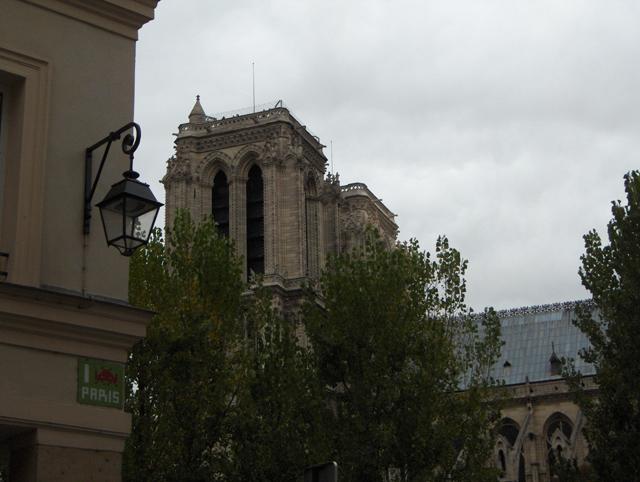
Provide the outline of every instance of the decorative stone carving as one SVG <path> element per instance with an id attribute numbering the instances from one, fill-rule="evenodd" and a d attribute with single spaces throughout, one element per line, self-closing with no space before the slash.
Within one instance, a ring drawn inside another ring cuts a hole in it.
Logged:
<path id="1" fill-rule="evenodd" d="M 167 173 L 163 178 L 161 182 L 165 183 L 169 182 L 173 180 L 191 180 L 192 176 L 190 170 L 190 162 L 186 159 L 176 158 L 176 156 L 173 156 L 167 160 Z"/>
<path id="2" fill-rule="evenodd" d="M 278 147 L 275 137 L 275 134 L 271 133 L 268 138 L 265 142 L 264 151 L 264 163 L 266 164 L 272 162 L 278 161 L 279 158 Z"/>
<path id="3" fill-rule="evenodd" d="M 264 252 L 265 280 L 282 291 L 283 299 L 299 300 L 302 283 L 316 280 L 329 253 L 338 253 L 348 237 L 350 247 L 363 243 L 366 226 L 372 224 L 394 240 L 397 229 L 393 215 L 361 182 L 342 189 L 338 174 L 326 173 L 327 160 L 322 151 L 324 146 L 280 102 L 259 112 L 226 113 L 222 115 L 206 116 L 199 99 L 192 113 L 193 121 L 180 126 L 176 139 L 176 155 L 169 161 L 163 181 L 167 192 L 166 215 L 168 222 L 174 219 L 177 209 L 186 208 L 200 216 L 211 210 L 211 192 L 213 177 L 220 169 L 224 170 L 229 184 L 229 232 L 240 254 L 246 259 L 247 241 L 247 218 L 246 183 L 249 170 L 255 164 L 262 170 L 264 185 Z M 185 184 L 184 180 L 198 184 L 193 189 Z"/>
<path id="4" fill-rule="evenodd" d="M 302 144 L 301 138 L 298 134 L 293 134 L 290 139 L 290 142 L 288 148 L 294 155 L 299 162 L 303 159 L 303 154 L 304 150 Z"/>

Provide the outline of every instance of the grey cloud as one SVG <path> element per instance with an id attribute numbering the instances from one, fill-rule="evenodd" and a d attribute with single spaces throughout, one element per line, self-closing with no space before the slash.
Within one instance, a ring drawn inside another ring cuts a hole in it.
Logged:
<path id="1" fill-rule="evenodd" d="M 344 182 L 364 181 L 398 216 L 402 239 L 418 237 L 426 249 L 433 249 L 437 234 L 446 234 L 470 261 L 468 300 L 477 309 L 491 304 L 502 308 L 587 297 L 577 277 L 583 234 L 593 227 L 604 233 L 612 199 L 623 198 L 622 174 L 640 165 L 640 19 L 639 8 L 634 3 L 487 0 L 446 1 L 325 0 L 321 2 L 295 0 L 239 1 L 181 0 L 159 2 L 155 20 L 141 30 L 137 59 L 136 120 L 143 125 L 144 135 L 136 160 L 144 178 L 161 179 L 178 124 L 185 121 L 198 93 L 208 114 L 252 105 L 252 66 L 255 62 L 257 103 L 282 99 L 328 147 L 333 140 L 335 168 Z"/>

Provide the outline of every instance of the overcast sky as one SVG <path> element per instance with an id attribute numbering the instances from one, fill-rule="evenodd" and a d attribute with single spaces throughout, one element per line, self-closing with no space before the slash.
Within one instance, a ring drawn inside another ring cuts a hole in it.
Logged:
<path id="1" fill-rule="evenodd" d="M 623 174 L 640 166 L 640 6 L 628 1 L 554 1 L 261 0 L 160 0 L 155 19 L 141 29 L 137 48 L 136 121 L 142 125 L 143 139 L 136 156 L 136 167 L 160 199 L 165 195 L 161 183 L 178 125 L 185 122 L 198 94 L 208 115 L 252 106 L 252 63 L 255 67 L 255 103 L 283 100 L 298 119 L 326 145 L 325 154 L 330 159 L 333 142 L 333 167 L 344 184 L 363 181 L 397 216 L 401 239 L 418 238 L 423 248 L 433 252 L 437 236 L 444 233 L 468 261 L 468 303 L 478 311 L 489 305 L 500 309 L 588 298 L 577 274 L 583 249 L 582 235 L 595 227 L 605 237 L 612 199 L 624 199 Z"/>

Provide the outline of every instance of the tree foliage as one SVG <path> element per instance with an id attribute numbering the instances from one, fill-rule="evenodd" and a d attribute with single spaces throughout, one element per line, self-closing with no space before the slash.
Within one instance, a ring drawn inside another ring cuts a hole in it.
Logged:
<path id="1" fill-rule="evenodd" d="M 9 464 L 8 460 L 2 459 L 0 459 L 0 482 L 7 482 L 10 480 L 9 477 Z"/>
<path id="2" fill-rule="evenodd" d="M 588 468 L 583 465 L 582 469 L 578 465 L 576 457 L 570 458 L 566 458 L 556 450 L 553 449 L 549 451 L 549 463 L 551 476 L 560 482 L 582 482 L 588 479 Z"/>
<path id="3" fill-rule="evenodd" d="M 482 335 L 464 302 L 466 262 L 455 249 L 450 248 L 446 238 L 438 239 L 435 260 L 414 241 L 388 251 L 374 233 L 370 233 L 365 248 L 330 258 L 321 280 L 322 305 L 316 302 L 316 292 L 308 290 L 305 312 L 305 321 L 322 382 L 333 389 L 331 400 L 335 414 L 330 431 L 335 458 L 341 467 L 341 477 L 353 482 L 452 480 L 495 480 L 495 471 L 486 466 L 492 447 L 491 428 L 499 413 L 486 405 L 493 382 L 487 373 L 500 354 L 499 319 L 489 310 L 482 318 Z"/>
<path id="4" fill-rule="evenodd" d="M 640 363 L 640 269 L 640 172 L 634 171 L 625 175 L 626 206 L 619 201 L 613 203 L 612 210 L 613 217 L 608 226 L 609 245 L 604 246 L 598 232 L 593 230 L 584 236 L 586 251 L 581 258 L 582 266 L 579 271 L 583 284 L 591 293 L 599 314 L 593 317 L 591 312 L 582 312 L 575 324 L 588 336 L 591 347 L 582 351 L 580 355 L 586 362 L 594 365 L 596 369 L 596 382 L 599 388 L 596 400 L 581 390 L 578 377 L 575 372 L 569 377 L 577 402 L 587 417 L 588 424 L 585 432 L 589 446 L 589 460 L 593 468 L 592 476 L 596 480 L 633 480 L 640 471 Z"/>
<path id="5" fill-rule="evenodd" d="M 130 304 L 159 312 L 147 327 L 147 337 L 134 346 L 127 368 L 127 376 L 131 389 L 126 401 L 133 416 L 133 428 L 125 450 L 123 477 L 124 481 L 265 481 L 297 482 L 304 468 L 321 456 L 322 438 L 316 433 L 328 411 L 308 353 L 297 345 L 292 327 L 274 310 L 269 292 L 256 283 L 254 296 L 247 296 L 248 287 L 242 283 L 240 264 L 227 240 L 219 236 L 210 217 L 196 225 L 185 211 L 176 216 L 172 229 L 167 229 L 166 244 L 157 229 L 150 244 L 133 255 L 130 271 Z M 247 336 L 247 322 L 251 323 L 251 336 Z"/>
<path id="6" fill-rule="evenodd" d="M 186 212 L 176 218 L 173 229 L 167 229 L 167 244 L 163 243 L 160 233 L 156 231 L 151 243 L 132 258 L 130 282 L 130 304 L 159 312 L 147 328 L 147 337 L 134 346 L 127 369 L 129 382 L 133 389 L 128 397 L 129 407 L 133 415 L 133 428 L 125 454 L 125 480 L 138 481 L 168 480 L 197 481 L 211 480 L 211 474 L 224 471 L 228 462 L 229 428 L 235 397 L 243 382 L 240 377 L 243 351 L 236 349 L 242 344 L 242 323 L 244 312 L 240 266 L 226 240 L 218 237 L 212 220 L 203 220 L 197 228 Z"/>
<path id="7" fill-rule="evenodd" d="M 232 456 L 235 468 L 228 480 L 242 482 L 300 481 L 303 469 L 325 458 L 328 453 L 324 429 L 331 414 L 326 403 L 326 391 L 318 379 L 309 348 L 301 347 L 290 323 L 285 321 L 273 307 L 269 290 L 257 285 L 252 301 L 251 316 L 251 347 L 248 352 L 247 381 L 246 390 L 240 393 L 237 404 L 237 420 L 233 427 Z"/>
<path id="8" fill-rule="evenodd" d="M 362 481 L 491 480 L 496 473 L 485 466 L 492 450 L 491 427 L 498 413 L 486 405 L 492 382 L 487 373 L 499 354 L 499 322 L 492 311 L 474 319 L 464 303 L 466 263 L 444 238 L 439 240 L 434 260 L 414 242 L 387 251 L 373 233 L 364 250 L 330 258 L 321 280 L 321 297 L 309 286 L 303 312 L 312 348 L 301 347 L 290 323 L 282 318 L 259 278 L 252 287 L 253 295 L 241 281 L 240 264 L 227 240 L 218 236 L 211 218 L 196 225 L 184 211 L 177 216 L 165 242 L 157 230 L 150 244 L 135 255 L 131 263 L 130 303 L 158 312 L 147 329 L 147 337 L 133 347 L 126 373 L 131 389 L 126 401 L 133 416 L 133 429 L 124 454 L 124 481 L 159 481 L 298 482 L 305 466 L 337 459 L 343 480 Z"/>

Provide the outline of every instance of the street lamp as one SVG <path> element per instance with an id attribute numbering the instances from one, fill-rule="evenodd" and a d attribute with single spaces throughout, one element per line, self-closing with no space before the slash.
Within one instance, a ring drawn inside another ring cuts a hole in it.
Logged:
<path id="1" fill-rule="evenodd" d="M 115 246 L 123 256 L 130 256 L 139 247 L 148 243 L 159 209 L 163 204 L 157 201 L 148 185 L 137 180 L 139 176 L 137 172 L 133 171 L 133 154 L 140 144 L 141 130 L 138 124 L 131 122 L 106 137 L 86 150 L 85 181 L 84 234 L 90 234 L 91 202 L 112 142 L 120 139 L 121 134 L 131 128 L 135 130 L 135 137 L 131 134 L 127 134 L 122 141 L 122 151 L 130 156 L 130 165 L 129 170 L 123 173 L 123 179 L 113 185 L 103 200 L 96 205 L 100 210 L 103 225 L 108 246 Z M 91 184 L 92 172 L 93 151 L 107 143 L 95 180 Z"/>

